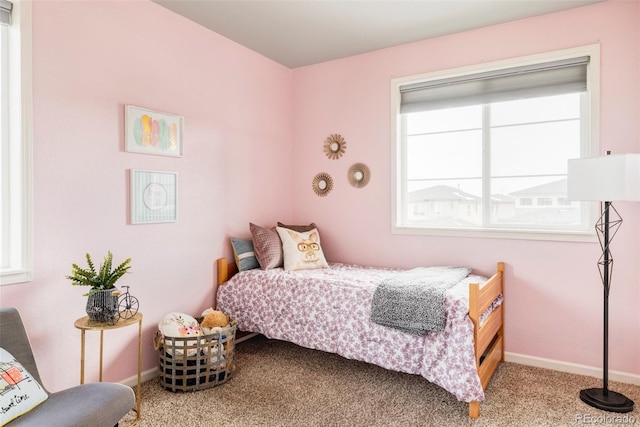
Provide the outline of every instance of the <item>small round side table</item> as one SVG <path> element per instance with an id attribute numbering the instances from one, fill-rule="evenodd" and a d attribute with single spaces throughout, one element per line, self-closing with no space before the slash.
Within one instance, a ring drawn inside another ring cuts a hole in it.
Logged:
<path id="1" fill-rule="evenodd" d="M 85 352 L 85 331 L 100 331 L 99 380 L 102 383 L 103 353 L 103 336 L 105 330 L 118 329 L 138 323 L 138 357 L 137 378 L 136 401 L 136 421 L 140 419 L 141 414 L 140 410 L 141 402 L 140 396 L 141 384 L 142 354 L 142 313 L 138 312 L 134 317 L 127 319 L 121 319 L 116 323 L 111 325 L 106 323 L 90 320 L 87 316 L 77 319 L 74 324 L 76 328 L 81 330 L 81 355 L 80 378 L 80 384 L 84 384 Z"/>

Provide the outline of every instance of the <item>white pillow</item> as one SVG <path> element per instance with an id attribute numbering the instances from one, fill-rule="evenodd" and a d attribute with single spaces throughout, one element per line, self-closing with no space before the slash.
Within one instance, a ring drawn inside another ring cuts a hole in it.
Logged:
<path id="1" fill-rule="evenodd" d="M 317 228 L 306 232 L 299 232 L 283 227 L 275 227 L 283 244 L 284 266 L 284 270 L 298 270 L 327 268 L 328 264 L 326 260 L 320 244 L 320 237 Z"/>
<path id="2" fill-rule="evenodd" d="M 0 425 L 4 425 L 10 421 L 30 411 L 48 398 L 46 391 L 41 386 L 31 375 L 9 352 L 0 347 L 0 389 L 2 389 L 2 402 L 0 405 Z"/>
<path id="3" fill-rule="evenodd" d="M 175 338 L 200 337 L 203 333 L 196 319 L 186 314 L 177 312 L 172 312 L 164 317 L 158 326 L 160 333 L 165 337 Z M 185 340 L 173 341 L 169 338 L 164 340 L 165 349 L 169 354 L 184 355 L 184 347 L 189 346 L 195 346 L 198 340 Z M 187 355 L 191 356 L 196 354 L 197 351 L 194 347 L 187 349 Z M 175 346 L 172 345 L 175 341 Z"/>
<path id="4" fill-rule="evenodd" d="M 162 321 L 159 324 L 159 329 L 162 334 L 167 337 L 180 337 L 201 336 L 202 334 L 199 324 L 195 318 L 186 314 L 177 312 L 172 312 L 164 317 Z"/>

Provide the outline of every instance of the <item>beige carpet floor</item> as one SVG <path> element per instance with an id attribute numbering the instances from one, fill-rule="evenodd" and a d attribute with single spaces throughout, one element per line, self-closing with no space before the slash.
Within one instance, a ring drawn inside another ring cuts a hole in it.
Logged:
<path id="1" fill-rule="evenodd" d="M 163 389 L 157 378 L 142 384 L 142 409 L 138 427 L 180 426 L 193 427 L 307 426 L 311 427 L 352 426 L 564 426 L 587 425 L 640 425 L 640 386 L 610 382 L 609 388 L 624 394 L 636 403 L 635 410 L 625 415 L 597 410 L 581 402 L 578 396 L 580 388 L 601 387 L 601 379 L 569 374 L 505 362 L 498 369 L 486 391 L 486 399 L 481 405 L 481 417 L 475 421 L 468 418 L 468 405 L 459 401 L 449 393 L 418 376 L 389 371 L 369 364 L 346 359 L 336 355 L 303 348 L 290 343 L 267 339 L 261 336 L 236 345 L 235 359 L 237 366 L 235 376 L 224 385 L 196 392 L 174 393 Z M 119 425 L 129 426 L 134 424 L 135 414 L 132 410 Z"/>

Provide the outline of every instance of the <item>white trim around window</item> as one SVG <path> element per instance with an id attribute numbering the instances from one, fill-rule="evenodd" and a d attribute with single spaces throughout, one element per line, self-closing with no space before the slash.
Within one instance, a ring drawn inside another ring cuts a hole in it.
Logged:
<path id="1" fill-rule="evenodd" d="M 0 273 L 0 281 L 2 285 L 32 281 L 32 242 L 33 238 L 32 227 L 32 200 L 33 196 L 32 179 L 32 53 L 31 1 L 18 1 L 13 3 L 11 25 L 7 27 L 8 66 L 10 70 L 11 80 L 8 85 L 8 113 L 7 117 L 8 129 L 8 144 L 2 154 L 3 168 L 8 168 L 7 174 L 2 177 L 3 181 L 3 222 L 8 221 L 8 227 L 3 227 L 3 243 L 7 242 L 8 246 L 3 245 L 2 252 L 3 264 Z"/>
<path id="2" fill-rule="evenodd" d="M 441 80 L 445 81 L 458 80 L 481 73 L 495 73 L 501 70 L 528 67 L 559 61 L 563 61 L 588 56 L 587 81 L 586 101 L 582 104 L 588 119 L 581 129 L 580 150 L 582 158 L 599 154 L 600 69 L 600 48 L 598 44 L 579 47 L 480 64 L 393 79 L 391 81 L 391 169 L 392 177 L 391 200 L 392 233 L 397 234 L 500 238 L 531 240 L 587 241 L 592 242 L 597 240 L 592 225 L 588 228 L 573 231 L 517 228 L 486 227 L 456 228 L 443 226 L 437 227 L 421 227 L 402 224 L 403 210 L 408 208 L 400 198 L 407 193 L 407 178 L 403 172 L 408 168 L 406 156 L 402 152 L 404 146 L 403 141 L 401 105 L 401 88 L 414 87 L 430 81 Z M 583 224 L 594 224 L 598 214 L 598 203 L 586 203 L 581 207 Z"/>

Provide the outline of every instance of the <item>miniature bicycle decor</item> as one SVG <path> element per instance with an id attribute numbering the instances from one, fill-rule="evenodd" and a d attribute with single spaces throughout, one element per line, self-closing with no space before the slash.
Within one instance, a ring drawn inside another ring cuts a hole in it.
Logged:
<path id="1" fill-rule="evenodd" d="M 125 320 L 133 318 L 137 314 L 139 306 L 139 302 L 137 298 L 129 293 L 129 286 L 124 286 L 123 284 L 122 288 L 126 288 L 125 294 L 119 291 L 115 291 L 111 294 L 118 297 L 118 309 L 113 321 L 113 324 L 117 323 L 120 319 Z"/>

